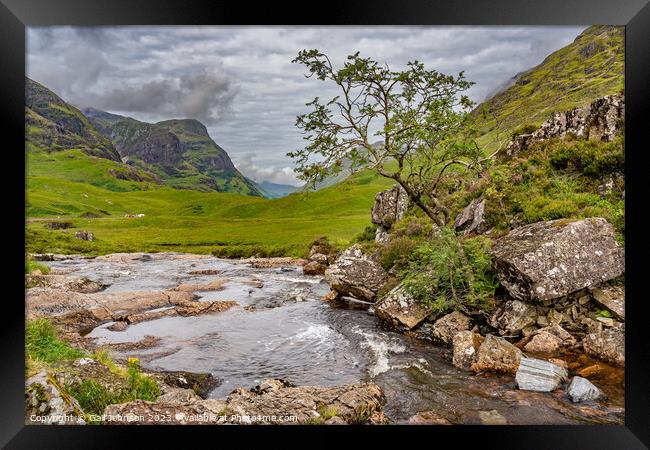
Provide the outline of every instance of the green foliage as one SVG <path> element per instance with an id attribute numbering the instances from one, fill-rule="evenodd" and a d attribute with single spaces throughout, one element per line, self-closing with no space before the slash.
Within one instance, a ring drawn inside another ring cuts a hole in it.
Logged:
<path id="1" fill-rule="evenodd" d="M 611 312 L 607 310 L 600 310 L 595 314 L 599 317 L 609 318 L 613 318 L 613 316 Z"/>
<path id="2" fill-rule="evenodd" d="M 25 274 L 31 274 L 33 271 L 38 270 L 43 274 L 47 274 L 50 273 L 50 268 L 46 265 L 35 261 L 27 260 L 25 262 Z"/>
<path id="3" fill-rule="evenodd" d="M 53 363 L 83 357 L 84 353 L 80 350 L 74 348 L 59 338 L 55 328 L 47 319 L 41 318 L 31 320 L 26 322 L 26 356 L 30 359 L 47 363 Z"/>
<path id="4" fill-rule="evenodd" d="M 401 184 L 415 204 L 441 226 L 445 222 L 440 216 L 447 211 L 436 199 L 438 182 L 450 168 L 475 164 L 481 156 L 481 150 L 473 141 L 473 130 L 469 110 L 474 104 L 464 93 L 474 84 L 464 78 L 463 72 L 453 76 L 426 69 L 420 61 L 409 61 L 404 70 L 396 71 L 369 58 L 361 57 L 358 52 L 347 57 L 341 68 L 336 69 L 327 55 L 315 49 L 301 51 L 292 62 L 304 65 L 309 72 L 308 76 L 330 83 L 337 88 L 339 95 L 324 103 L 318 97 L 306 104 L 312 111 L 296 117 L 296 126 L 303 131 L 308 142 L 304 148 L 287 154 L 296 160 L 296 173 L 311 186 L 331 176 L 337 176 L 343 169 L 345 161 L 350 161 L 352 166 L 370 167 L 379 174 Z M 374 134 L 369 134 L 368 129 L 378 129 Z"/>
<path id="5" fill-rule="evenodd" d="M 123 403 L 139 399 L 149 401 L 154 401 L 162 394 L 156 382 L 148 376 L 140 372 L 139 364 L 137 358 L 129 358 L 126 374 L 127 384 L 127 388 L 120 388 L 110 389 L 93 379 L 86 379 L 79 383 L 72 384 L 67 387 L 68 392 L 78 401 L 82 409 L 86 415 L 102 415 L 106 407 L 111 404 Z M 105 360 L 107 355 L 100 357 Z"/>
<path id="6" fill-rule="evenodd" d="M 526 124 L 516 128 L 512 133 L 511 136 L 513 139 L 518 136 L 521 135 L 525 134 L 529 134 L 535 131 L 539 128 L 537 125 L 531 124 Z"/>
<path id="7" fill-rule="evenodd" d="M 289 252 L 286 247 L 278 246 L 267 246 L 252 244 L 254 245 L 228 245 L 215 248 L 212 252 L 213 255 L 220 258 L 236 259 L 253 257 L 262 258 L 279 257 L 287 255 Z"/>
<path id="8" fill-rule="evenodd" d="M 435 312 L 446 312 L 452 310 L 472 311 L 477 310 L 488 312 L 492 310 L 494 293 L 498 282 L 492 270 L 489 250 L 491 243 L 488 237 L 480 236 L 463 239 L 456 236 L 453 230 L 443 228 L 437 238 L 417 248 L 412 257 L 408 268 L 400 274 L 406 291 L 420 301 L 431 306 Z"/>
<path id="9" fill-rule="evenodd" d="M 115 393 L 93 379 L 85 379 L 81 383 L 71 385 L 67 387 L 68 393 L 74 397 L 78 402 L 85 414 L 90 415 L 102 415 L 106 407 L 111 404 L 121 403 L 123 399 L 122 393 Z"/>
<path id="10" fill-rule="evenodd" d="M 129 358 L 127 368 L 128 390 L 126 395 L 130 400 L 135 399 L 140 399 L 150 401 L 154 401 L 161 393 L 156 382 L 147 375 L 141 373 L 138 358 Z"/>
<path id="11" fill-rule="evenodd" d="M 395 270 L 400 270 L 406 267 L 409 259 L 417 246 L 417 242 L 411 238 L 398 236 L 389 240 L 387 244 L 379 247 L 380 257 L 380 263 L 383 268 L 388 271 L 395 266 Z"/>
<path id="12" fill-rule="evenodd" d="M 352 242 L 357 243 L 370 242 L 374 242 L 376 234 L 377 225 L 373 224 L 372 225 L 366 226 L 361 233 L 357 234 L 352 240 Z"/>
<path id="13" fill-rule="evenodd" d="M 317 407 L 316 411 L 319 413 L 321 419 L 325 421 L 329 419 L 338 415 L 338 411 L 336 407 L 334 406 L 329 406 L 322 404 Z"/>

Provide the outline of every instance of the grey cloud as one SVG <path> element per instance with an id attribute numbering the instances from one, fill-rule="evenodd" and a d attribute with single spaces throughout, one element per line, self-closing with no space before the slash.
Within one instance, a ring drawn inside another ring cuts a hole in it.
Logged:
<path id="1" fill-rule="evenodd" d="M 279 167 L 271 164 L 266 164 L 260 165 L 255 160 L 257 153 L 246 153 L 237 159 L 234 163 L 238 170 L 242 172 L 246 176 L 257 182 L 266 181 L 281 184 L 287 184 L 295 186 L 300 186 L 304 183 L 297 179 L 296 175 L 290 166 Z"/>
<path id="2" fill-rule="evenodd" d="M 462 27 L 393 26 L 359 27 L 340 26 L 334 27 L 227 26 L 127 27 L 82 28 L 58 27 L 28 29 L 28 75 L 51 88 L 69 102 L 82 106 L 90 106 L 131 116 L 139 120 L 156 121 L 179 117 L 192 117 L 204 122 L 215 141 L 226 149 L 246 175 L 281 182 L 291 179 L 292 162 L 285 153 L 305 145 L 295 125 L 295 116 L 305 112 L 305 103 L 317 96 L 329 99 L 338 93 L 325 83 L 304 78 L 304 68 L 290 62 L 301 49 L 318 48 L 331 56 L 335 64 L 341 64 L 345 56 L 356 51 L 397 68 L 404 67 L 407 61 L 416 59 L 441 72 L 454 73 L 464 70 L 468 79 L 477 83 L 468 93 L 476 101 L 480 101 L 517 73 L 539 64 L 545 56 L 572 41 L 586 27 Z"/>

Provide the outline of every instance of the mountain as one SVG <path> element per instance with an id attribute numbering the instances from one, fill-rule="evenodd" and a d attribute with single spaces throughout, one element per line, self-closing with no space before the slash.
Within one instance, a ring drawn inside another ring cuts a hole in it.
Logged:
<path id="1" fill-rule="evenodd" d="M 621 92 L 624 88 L 624 28 L 620 26 L 591 26 L 584 30 L 572 43 L 549 55 L 538 65 L 517 75 L 511 80 L 504 83 L 496 94 L 478 106 L 473 113 L 479 115 L 483 111 L 487 112 L 487 117 L 480 119 L 479 126 L 485 134 L 479 143 L 487 144 L 495 137 L 497 124 L 506 132 L 506 139 L 517 128 L 526 127 L 537 127 L 554 112 L 586 106 L 594 100 L 604 96 Z"/>
<path id="2" fill-rule="evenodd" d="M 280 184 L 264 181 L 256 184 L 257 186 L 264 191 L 265 197 L 270 198 L 280 198 L 290 194 L 299 191 L 303 188 L 290 185 Z"/>
<path id="3" fill-rule="evenodd" d="M 263 196 L 262 191 L 250 180 L 245 177 L 236 169 L 226 151 L 216 144 L 209 135 L 206 127 L 199 121 L 192 119 L 175 119 L 152 123 L 141 122 L 135 119 L 88 108 L 83 111 L 100 132 L 112 142 L 122 158 L 128 164 L 148 169 L 157 174 L 167 185 L 177 188 L 205 191 L 232 192 L 248 195 Z"/>
<path id="4" fill-rule="evenodd" d="M 26 128 L 26 142 L 38 148 L 45 149 L 50 152 L 73 149 L 79 149 L 88 155 L 109 159 L 115 161 L 120 161 L 120 155 L 111 142 L 100 133 L 78 109 L 68 104 L 53 92 L 42 85 L 26 77 L 26 86 L 25 90 L 26 106 L 25 124 Z"/>

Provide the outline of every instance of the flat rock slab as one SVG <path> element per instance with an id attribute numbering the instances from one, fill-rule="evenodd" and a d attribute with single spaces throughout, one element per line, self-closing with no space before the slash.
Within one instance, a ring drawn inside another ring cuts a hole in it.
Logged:
<path id="1" fill-rule="evenodd" d="M 530 358 L 522 358 L 515 376 L 515 380 L 519 389 L 532 391 L 549 392 L 556 389 L 569 378 L 567 369 L 546 361 Z"/>
<path id="2" fill-rule="evenodd" d="M 616 241 L 613 226 L 601 218 L 588 218 L 583 220 L 568 220 L 564 219 L 535 223 L 517 228 L 496 242 L 492 250 L 495 270 L 501 283 L 514 298 L 525 301 L 545 301 L 558 298 L 587 287 L 594 286 L 622 275 L 625 269 L 624 250 Z"/>

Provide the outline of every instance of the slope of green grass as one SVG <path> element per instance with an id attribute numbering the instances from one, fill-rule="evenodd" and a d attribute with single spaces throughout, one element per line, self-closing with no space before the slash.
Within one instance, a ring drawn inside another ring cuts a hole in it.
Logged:
<path id="1" fill-rule="evenodd" d="M 485 133 L 479 141 L 481 144 L 490 146 L 495 139 L 497 125 L 503 132 L 503 136 L 509 138 L 511 132 L 517 128 L 528 125 L 537 127 L 555 112 L 586 106 L 599 97 L 620 92 L 624 89 L 624 28 L 619 26 L 591 26 L 578 36 L 573 43 L 551 54 L 540 64 L 520 76 L 515 84 L 504 91 L 494 96 L 475 109 L 477 113 L 485 109 L 487 113 L 487 118 L 479 120 L 479 129 Z"/>
<path id="2" fill-rule="evenodd" d="M 26 209 L 28 219 L 26 248 L 30 252 L 53 252 L 98 254 L 122 251 L 183 251 L 242 256 L 264 254 L 301 256 L 308 250 L 309 243 L 317 236 L 326 235 L 336 242 L 345 243 L 367 226 L 375 193 L 392 185 L 389 181 L 370 173 L 360 173 L 341 184 L 306 194 L 294 194 L 274 200 L 235 194 L 173 189 L 165 186 L 116 180 L 101 180 L 105 169 L 95 166 L 76 167 L 76 158 L 91 158 L 84 155 L 76 155 L 68 161 L 65 156 L 48 170 L 43 158 L 53 155 L 28 154 L 27 200 Z M 60 216 L 72 222 L 73 227 L 66 230 L 50 230 L 45 227 L 47 219 Z M 84 241 L 73 236 L 78 229 L 94 232 L 95 241 Z M 139 218 L 126 218 L 124 214 L 146 214 Z M 79 180 L 79 168 L 86 178 Z M 99 217 L 86 218 L 87 212 Z M 137 190 L 128 184 L 135 183 Z"/>

